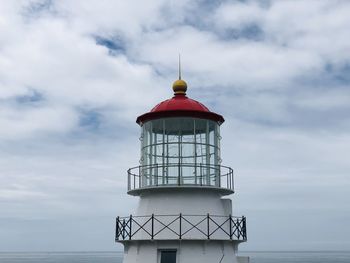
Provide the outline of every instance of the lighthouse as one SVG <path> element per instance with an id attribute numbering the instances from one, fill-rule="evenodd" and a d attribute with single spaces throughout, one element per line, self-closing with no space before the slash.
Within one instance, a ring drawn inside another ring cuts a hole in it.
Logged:
<path id="1" fill-rule="evenodd" d="M 141 128 L 141 148 L 140 165 L 128 169 L 127 194 L 139 197 L 138 206 L 134 214 L 126 216 L 117 216 L 116 221 L 115 239 L 124 245 L 124 256 L 123 263 L 192 263 L 196 262 L 207 263 L 237 263 L 249 262 L 249 257 L 239 257 L 237 253 L 239 244 L 247 241 L 246 220 L 244 216 L 235 216 L 232 212 L 232 200 L 226 197 L 234 193 L 234 178 L 233 171 L 230 167 L 222 165 L 220 146 L 220 127 L 224 121 L 224 117 L 211 111 L 203 104 L 186 96 L 187 84 L 180 76 L 173 84 L 174 96 L 158 104 L 150 111 L 138 117 L 136 121 Z"/>

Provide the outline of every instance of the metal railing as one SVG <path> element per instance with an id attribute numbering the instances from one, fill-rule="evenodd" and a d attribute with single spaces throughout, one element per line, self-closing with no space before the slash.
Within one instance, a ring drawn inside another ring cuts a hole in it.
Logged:
<path id="1" fill-rule="evenodd" d="M 234 191 L 234 177 L 232 168 L 220 165 L 211 165 L 197 164 L 183 163 L 181 164 L 159 164 L 138 166 L 128 169 L 128 191 L 150 187 L 163 186 L 209 186 L 227 189 Z"/>
<path id="2" fill-rule="evenodd" d="M 223 216 L 206 214 L 208 215 L 185 215 L 181 214 L 175 215 L 153 215 L 146 216 L 116 217 L 116 224 L 115 241 L 140 240 L 224 240 L 233 240 L 242 242 L 247 240 L 246 221 L 246 217 Z"/>

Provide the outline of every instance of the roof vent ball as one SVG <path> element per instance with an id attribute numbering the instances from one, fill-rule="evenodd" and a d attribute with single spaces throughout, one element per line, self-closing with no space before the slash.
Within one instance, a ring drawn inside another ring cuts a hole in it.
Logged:
<path id="1" fill-rule="evenodd" d="M 180 79 L 176 80 L 173 84 L 173 90 L 175 95 L 186 95 L 187 88 L 187 84 L 184 80 Z"/>

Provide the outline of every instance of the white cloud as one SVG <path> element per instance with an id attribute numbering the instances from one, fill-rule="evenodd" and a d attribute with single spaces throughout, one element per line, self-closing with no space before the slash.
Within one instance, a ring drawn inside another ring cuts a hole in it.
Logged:
<path id="1" fill-rule="evenodd" d="M 252 1 L 242 2 L 236 1 L 236 2 L 224 4 L 222 5 L 216 10 L 214 18 L 216 23 L 218 27 L 223 27 L 240 28 L 254 23 L 261 24 L 264 20 L 266 9 L 261 6 L 258 2 Z"/>
<path id="2" fill-rule="evenodd" d="M 5 128 L 0 130 L 0 138 L 16 139 L 34 136 L 39 137 L 48 133 L 66 132 L 75 127 L 77 120 L 77 114 L 69 109 L 56 107 L 48 107 L 16 109 L 0 109 L 0 126 Z"/>

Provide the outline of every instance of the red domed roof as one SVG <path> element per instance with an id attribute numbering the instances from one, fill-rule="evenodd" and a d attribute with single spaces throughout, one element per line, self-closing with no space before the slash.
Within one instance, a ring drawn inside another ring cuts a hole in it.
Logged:
<path id="1" fill-rule="evenodd" d="M 195 100 L 189 98 L 185 95 L 176 95 L 172 98 L 164 101 L 156 105 L 151 111 L 152 112 L 166 111 L 177 110 L 188 110 L 206 112 L 210 112 L 208 108 L 201 103 Z"/>
<path id="2" fill-rule="evenodd" d="M 199 102 L 195 100 L 189 98 L 184 94 L 175 94 L 172 98 L 164 101 L 155 106 L 151 111 L 142 115 L 137 118 L 136 122 L 141 125 L 146 122 L 150 120 L 169 117 L 192 117 L 196 118 L 209 119 L 217 122 L 220 124 L 224 122 L 224 118 L 220 115 L 210 111 L 206 106 Z"/>

